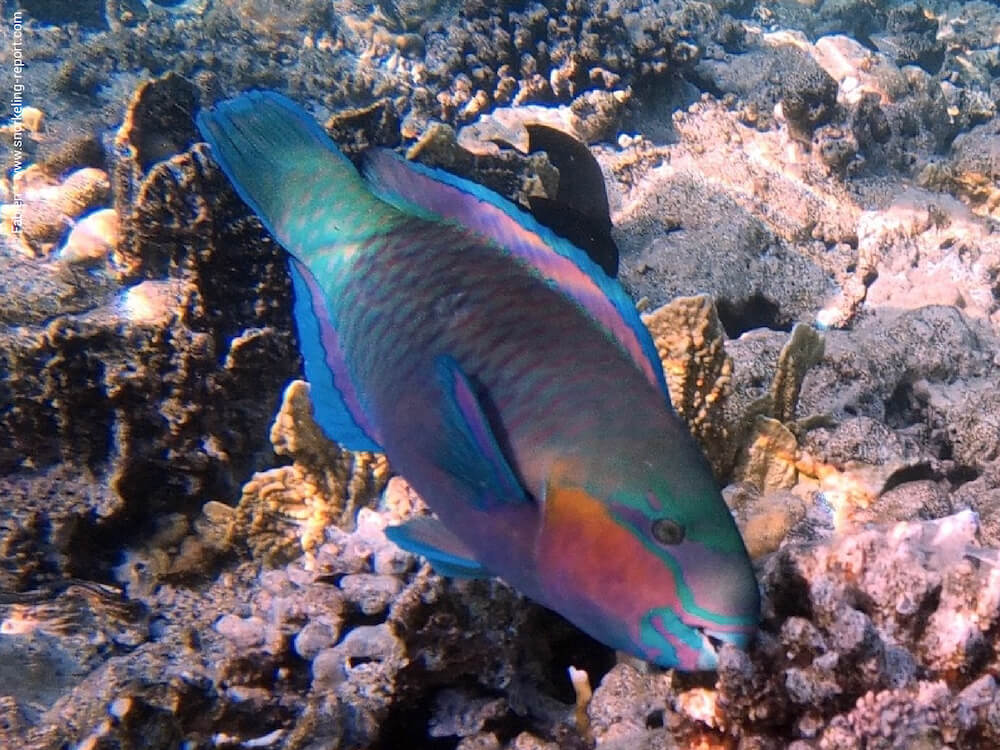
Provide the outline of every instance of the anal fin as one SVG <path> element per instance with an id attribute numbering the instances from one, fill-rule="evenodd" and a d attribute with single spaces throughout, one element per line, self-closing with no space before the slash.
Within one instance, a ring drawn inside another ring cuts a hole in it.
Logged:
<path id="1" fill-rule="evenodd" d="M 337 340 L 336 327 L 317 281 L 303 264 L 292 258 L 289 265 L 294 291 L 294 314 L 304 360 L 306 378 L 310 384 L 310 393 L 316 420 L 328 437 L 349 450 L 378 452 L 382 450 L 374 430 L 368 425 L 349 375 Z"/>

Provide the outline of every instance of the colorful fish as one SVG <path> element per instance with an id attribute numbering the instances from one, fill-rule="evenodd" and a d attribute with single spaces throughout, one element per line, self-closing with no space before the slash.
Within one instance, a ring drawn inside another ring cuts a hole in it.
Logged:
<path id="1" fill-rule="evenodd" d="M 715 668 L 719 642 L 747 646 L 759 621 L 759 590 L 744 544 L 701 452 L 671 407 L 656 349 L 627 294 L 583 253 L 502 198 L 470 182 L 410 163 L 385 150 L 372 153 L 362 178 L 312 118 L 289 100 L 272 93 L 251 92 L 199 113 L 198 127 L 240 195 L 290 254 L 297 325 L 317 418 L 330 437 L 353 450 L 381 450 L 433 508 L 438 518 L 419 518 L 387 530 L 396 544 L 426 556 L 440 573 L 457 576 L 499 576 L 608 645 L 664 666 L 691 670 Z"/>

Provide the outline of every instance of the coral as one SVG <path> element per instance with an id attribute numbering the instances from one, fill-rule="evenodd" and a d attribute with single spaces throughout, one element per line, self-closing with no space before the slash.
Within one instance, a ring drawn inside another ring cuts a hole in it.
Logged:
<path id="1" fill-rule="evenodd" d="M 167 582 L 153 594 L 162 603 L 173 603 L 160 637 L 181 637 L 191 618 L 202 627 L 200 649 L 214 654 L 210 669 L 214 680 L 224 679 L 229 687 L 224 695 L 208 689 L 205 698 L 210 704 L 237 705 L 252 700 L 258 713 L 254 734 L 247 734 L 220 709 L 203 729 L 196 728 L 183 710 L 175 715 L 189 737 L 205 732 L 228 732 L 237 743 L 280 730 L 284 748 L 306 747 L 319 742 L 332 747 L 369 747 L 378 742 L 390 747 L 413 738 L 413 725 L 392 717 L 405 706 L 430 708 L 427 718 L 433 736 L 477 736 L 486 722 L 507 721 L 520 690 L 534 714 L 552 721 L 569 707 L 532 692 L 541 678 L 538 661 L 549 658 L 517 634 L 522 630 L 541 628 L 556 637 L 565 626 L 554 627 L 551 617 L 536 623 L 534 608 L 524 606 L 510 589 L 497 582 L 447 583 L 425 567 L 415 572 L 413 556 L 396 548 L 384 535 L 386 517 L 369 508 L 362 508 L 353 532 L 330 526 L 317 550 L 275 570 L 240 565 L 228 582 L 214 581 L 208 598 Z M 288 675 L 293 656 L 308 661 L 306 684 Z M 295 718 L 282 714 L 282 706 L 297 706 Z M 291 702 L 291 690 L 301 690 L 302 698 Z"/>
<path id="2" fill-rule="evenodd" d="M 525 207 L 529 207 L 531 195 L 553 198 L 559 193 L 559 173 L 543 152 L 525 156 L 517 150 L 492 148 L 492 153 L 475 153 L 466 149 L 457 140 L 453 129 L 446 125 L 439 124 L 430 127 L 407 151 L 407 158 L 432 166 L 441 167 L 448 171 L 486 186 Z"/>
<path id="3" fill-rule="evenodd" d="M 113 179 L 115 203 L 121 227 L 122 241 L 113 259 L 125 278 L 140 274 L 159 260 L 143 233 L 156 226 L 164 207 L 178 218 L 182 215 L 185 223 L 176 229 L 186 229 L 195 235 L 202 228 L 208 215 L 197 210 L 197 186 L 187 184 L 183 177 L 183 166 L 173 159 L 182 171 L 165 169 L 165 165 L 154 166 L 171 158 L 197 140 L 193 119 L 197 101 L 197 91 L 191 83 L 176 74 L 169 74 L 161 78 L 146 80 L 133 94 L 114 144 L 116 157 Z M 196 195 L 188 196 L 174 195 L 175 205 L 161 207 L 160 203 L 172 187 L 176 190 L 177 184 Z"/>
<path id="4" fill-rule="evenodd" d="M 999 243 L 992 228 L 998 9 L 980 1 L 946 9 L 835 0 L 816 5 L 613 1 L 599 7 L 567 2 L 496 7 L 480 2 L 302 3 L 283 11 L 263 0 L 111 1 L 97 10 L 26 1 L 32 103 L 45 109 L 44 125 L 23 143 L 35 166 L 0 186 L 7 222 L 16 191 L 52 195 L 80 167 L 109 172 L 122 237 L 104 266 L 43 261 L 0 251 L 0 686 L 0 745 L 16 747 L 409 747 L 424 741 L 462 748 L 673 748 L 993 747 L 999 744 L 996 550 L 978 547 L 974 519 L 963 508 L 978 511 L 981 541 L 1000 545 L 1000 473 L 996 419 Z M 383 526 L 424 508 L 403 478 L 392 478 L 378 507 L 347 508 L 355 495 L 343 484 L 356 465 L 369 483 L 373 468 L 320 445 L 315 427 L 289 428 L 277 442 L 287 464 L 257 483 L 253 501 L 232 507 L 248 477 L 275 464 L 266 433 L 282 388 L 298 374 L 284 256 L 220 175 L 190 122 L 197 107 L 246 88 L 278 89 L 312 107 L 351 157 L 368 145 L 397 145 L 521 201 L 555 194 L 561 177 L 545 154 L 519 152 L 516 132 L 485 157 L 458 146 L 493 118 L 534 116 L 526 105 L 543 105 L 590 143 L 605 172 L 627 288 L 653 308 L 697 292 L 715 299 L 717 323 L 695 315 L 696 336 L 679 335 L 692 409 L 730 471 L 743 447 L 742 481 L 724 490 L 760 571 L 765 605 L 761 634 L 749 653 L 724 648 L 718 675 L 681 675 L 631 666 L 496 581 L 446 582 L 385 538 Z M 572 664 L 599 682 L 582 721 L 566 671 Z M 38 254 L 62 243 L 71 222 L 51 217 Z M 734 363 L 725 388 L 718 375 L 727 356 Z M 829 329 L 820 348 L 807 323 Z M 147 83 L 143 70 L 176 73 Z"/>
<path id="5" fill-rule="evenodd" d="M 407 482 L 403 477 L 397 475 L 389 479 L 384 492 L 381 504 L 394 520 L 402 520 L 412 516 L 429 512 L 425 502 Z"/>
<path id="6" fill-rule="evenodd" d="M 641 318 L 651 333 L 663 366 L 675 411 L 687 422 L 692 433 L 701 445 L 718 476 L 730 469 L 731 456 L 727 452 L 727 430 L 721 418 L 723 405 L 729 391 L 732 362 L 724 348 L 724 334 L 711 297 L 702 296 L 678 298 Z"/>
<path id="7" fill-rule="evenodd" d="M 15 181 L 14 190 L 25 203 L 20 208 L 23 219 L 16 228 L 8 207 L 4 207 L 5 219 L 4 232 L 9 236 L 13 235 L 20 239 L 29 253 L 46 254 L 79 216 L 106 203 L 110 194 L 110 184 L 108 176 L 104 171 L 91 167 L 84 167 L 73 172 L 60 182 L 51 180 L 39 170 L 34 175 L 26 176 L 25 172 Z"/>
<path id="8" fill-rule="evenodd" d="M 34 262 L 8 253 L 0 258 L 0 467 L 8 497 L 24 499 L 0 509 L 0 546 L 17 553 L 2 576 L 18 588 L 66 576 L 106 578 L 123 544 L 139 547 L 159 513 L 192 511 L 212 497 L 229 497 L 271 455 L 264 431 L 284 384 L 299 370 L 291 327 L 290 292 L 283 256 L 252 219 L 200 148 L 153 166 L 148 175 L 141 171 L 141 155 L 155 153 L 152 145 L 123 149 L 130 166 L 114 169 L 116 214 L 122 218 L 116 266 L 95 274 L 83 264 Z M 74 171 L 62 185 L 72 185 L 73 207 L 87 206 L 106 179 L 103 173 Z M 178 108 L 162 97 L 163 116 L 148 115 L 172 145 L 186 136 L 162 132 Z M 41 564 L 25 563 L 19 553 L 31 540 L 45 555 Z"/>
<path id="9" fill-rule="evenodd" d="M 58 253 L 59 259 L 71 263 L 89 263 L 102 261 L 117 250 L 119 233 L 117 213 L 112 209 L 102 209 L 91 213 L 77 221 Z"/>
<path id="10" fill-rule="evenodd" d="M 400 120 L 394 103 L 388 99 L 382 99 L 372 104 L 364 107 L 342 110 L 333 115 L 326 121 L 324 128 L 337 143 L 342 152 L 352 158 L 359 155 L 369 148 L 376 146 L 391 148 L 400 144 Z"/>
<path id="11" fill-rule="evenodd" d="M 313 419 L 308 384 L 303 381 L 293 381 L 286 389 L 271 432 L 271 441 L 276 454 L 290 458 L 293 464 L 255 474 L 244 487 L 225 534 L 232 542 L 247 545 L 254 556 L 270 564 L 297 556 L 300 551 L 314 551 L 324 537 L 324 530 L 332 525 L 347 529 L 353 528 L 358 509 L 375 502 L 388 479 L 389 468 L 384 456 L 364 452 L 356 453 L 341 448 L 327 438 Z"/>
<path id="12" fill-rule="evenodd" d="M 672 298 L 698 292 L 712 294 L 727 335 L 732 339 L 757 326 L 787 330 L 797 321 L 808 321 L 827 303 L 843 273 L 841 260 L 825 249 L 840 243 L 846 248 L 855 242 L 858 207 L 842 186 L 806 167 L 809 156 L 788 145 L 787 135 L 771 131 L 761 133 L 741 122 L 739 112 L 707 98 L 674 115 L 672 124 L 679 142 L 669 146 L 653 146 L 641 141 L 603 159 L 603 167 L 612 176 L 609 202 L 621 208 L 612 213 L 622 257 L 621 281 L 634 297 L 646 297 L 657 307 Z"/>
<path id="13" fill-rule="evenodd" d="M 992 566 L 977 568 L 961 558 L 965 545 L 974 544 L 975 519 L 966 513 L 938 521 L 904 523 L 849 535 L 822 544 L 787 545 L 764 562 L 765 624 L 759 643 L 749 654 L 724 648 L 716 683 L 708 689 L 690 677 L 640 673 L 625 663 L 611 669 L 595 692 L 589 710 L 597 747 L 647 747 L 658 741 L 670 742 L 655 725 L 670 726 L 672 738 L 722 747 L 727 734 L 748 747 L 772 747 L 777 738 L 794 738 L 796 749 L 848 747 L 912 748 L 920 737 L 936 746 L 984 747 L 995 741 L 1000 725 L 988 706 L 998 698 L 997 686 L 989 672 L 999 655 L 983 638 L 997 624 L 1000 575 Z"/>
<path id="14" fill-rule="evenodd" d="M 891 310 L 860 322 L 850 332 L 830 331 L 825 334 L 825 352 L 823 360 L 811 369 L 803 382 L 799 403 L 800 414 L 831 414 L 837 421 L 858 416 L 866 416 L 884 422 L 897 418 L 911 424 L 918 417 L 907 408 L 904 397 L 913 383 L 923 380 L 936 384 L 979 375 L 990 366 L 989 337 L 957 308 L 932 305 L 908 310 Z"/>
<path id="15" fill-rule="evenodd" d="M 789 62 L 792 66 L 791 74 L 782 81 L 782 92 L 780 101 L 782 114 L 787 121 L 793 135 L 808 142 L 816 128 L 829 122 L 836 114 L 837 96 L 838 86 L 831 76 L 806 54 L 791 54 Z"/>
<path id="16" fill-rule="evenodd" d="M 873 40 L 880 49 L 894 58 L 894 62 L 900 66 L 914 64 L 918 65 L 933 75 L 939 73 L 945 54 L 945 43 L 937 37 L 938 25 L 937 19 L 927 14 L 923 7 L 914 2 L 907 2 L 900 6 L 891 8 L 887 15 L 885 35 L 879 35 Z"/>
<path id="17" fill-rule="evenodd" d="M 794 419 L 802 382 L 810 368 L 817 364 L 822 358 L 824 349 L 822 336 L 809 326 L 798 323 L 793 329 L 790 338 L 780 352 L 775 375 L 770 387 L 767 413 L 780 422 L 787 423 Z"/>
<path id="18" fill-rule="evenodd" d="M 728 486 L 723 491 L 723 495 L 737 522 L 751 558 L 758 559 L 776 550 L 807 517 L 809 506 L 802 498 L 788 491 L 774 490 L 761 492 L 755 483 L 744 482 Z"/>
<path id="19" fill-rule="evenodd" d="M 797 324 L 778 354 L 776 365 L 766 367 L 772 383 L 766 392 L 756 397 L 744 386 L 748 370 L 760 363 L 741 362 L 736 374 L 739 396 L 734 403 L 729 403 L 733 390 L 734 364 L 725 346 L 725 336 L 711 297 L 702 295 L 676 299 L 642 318 L 652 335 L 663 365 L 674 408 L 688 424 L 718 476 L 728 478 L 735 468 L 735 481 L 751 481 L 762 490 L 791 488 L 797 482 L 798 438 L 784 425 L 794 418 L 801 384 L 808 370 L 821 360 L 823 352 L 822 337 L 809 326 Z M 754 372 L 752 379 L 758 382 L 762 377 Z"/>
<path id="20" fill-rule="evenodd" d="M 788 489 L 794 486 L 797 480 L 797 442 L 794 434 L 778 420 L 758 414 L 755 420 L 745 450 L 735 470 L 735 478 L 739 481 L 749 481 L 762 491 L 774 489 Z"/>
<path id="21" fill-rule="evenodd" d="M 932 162 L 927 164 L 918 176 L 918 182 L 925 187 L 953 192 L 967 202 L 976 213 L 994 218 L 1000 218 L 1000 191 L 997 187 L 997 179 L 1000 174 L 1000 154 L 995 146 L 1000 130 L 1000 118 L 995 118 L 957 136 L 951 145 L 951 158 L 946 162 Z"/>
<path id="22" fill-rule="evenodd" d="M 459 145 L 477 156 L 495 155 L 499 152 L 498 143 L 508 143 L 524 155 L 530 152 L 530 126 L 541 125 L 563 132 L 583 142 L 592 142 L 609 135 L 616 124 L 614 116 L 607 122 L 589 122 L 571 107 L 547 107 L 539 105 L 497 108 L 460 129 L 457 138 Z M 626 98 L 622 95 L 614 99 L 619 109 L 626 103 Z"/>

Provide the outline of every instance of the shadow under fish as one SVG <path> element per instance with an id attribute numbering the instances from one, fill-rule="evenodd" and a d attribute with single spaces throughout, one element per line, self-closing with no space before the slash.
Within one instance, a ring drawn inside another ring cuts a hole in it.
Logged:
<path id="1" fill-rule="evenodd" d="M 199 113 L 198 126 L 237 191 L 289 253 L 298 330 L 317 421 L 331 438 L 352 450 L 382 450 L 438 516 L 418 518 L 386 530 L 392 541 L 427 558 L 443 575 L 499 576 L 608 645 L 664 666 L 691 670 L 715 668 L 720 643 L 748 646 L 761 617 L 758 588 L 745 546 L 704 458 L 682 420 L 672 411 L 657 351 L 632 302 L 620 285 L 578 247 L 495 193 L 453 175 L 406 161 L 390 151 L 371 151 L 360 175 L 307 112 L 274 93 L 250 92 Z"/>

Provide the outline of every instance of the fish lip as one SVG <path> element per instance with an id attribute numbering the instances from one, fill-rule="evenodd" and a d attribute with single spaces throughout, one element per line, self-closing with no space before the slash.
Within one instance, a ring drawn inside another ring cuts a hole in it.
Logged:
<path id="1" fill-rule="evenodd" d="M 703 671 L 709 671 L 716 670 L 718 666 L 718 655 L 722 642 L 711 635 L 704 631 L 699 631 L 702 641 L 702 646 L 697 655 L 697 669 Z"/>
<path id="2" fill-rule="evenodd" d="M 714 671 L 718 669 L 720 653 L 726 644 L 730 644 L 742 650 L 746 650 L 749 640 L 748 634 L 740 632 L 716 630 L 705 628 L 697 629 L 703 643 L 697 654 L 696 669 L 702 671 Z"/>

